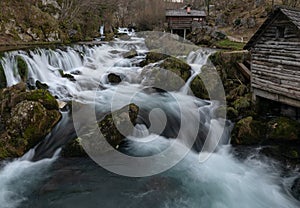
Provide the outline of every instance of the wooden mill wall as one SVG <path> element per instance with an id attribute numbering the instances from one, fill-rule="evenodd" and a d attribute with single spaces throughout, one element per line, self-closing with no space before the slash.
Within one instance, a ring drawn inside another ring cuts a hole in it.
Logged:
<path id="1" fill-rule="evenodd" d="M 261 36 L 252 51 L 251 78 L 251 83 L 254 95 L 263 97 L 290 105 L 300 107 L 300 31 L 286 16 L 281 13 L 274 20 Z"/>

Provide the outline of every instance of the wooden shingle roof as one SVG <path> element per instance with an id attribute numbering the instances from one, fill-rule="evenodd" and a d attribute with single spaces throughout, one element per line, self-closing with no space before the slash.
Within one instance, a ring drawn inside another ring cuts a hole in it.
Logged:
<path id="1" fill-rule="evenodd" d="M 184 9 L 179 9 L 175 10 L 166 10 L 166 16 L 169 17 L 206 17 L 206 15 L 205 11 L 197 10 L 191 10 L 191 12 L 189 13 Z"/>
<path id="2" fill-rule="evenodd" d="M 300 30 L 300 10 L 298 9 L 291 8 L 280 6 L 279 8 L 279 6 L 275 8 L 275 9 L 268 17 L 265 21 L 257 31 L 251 38 L 245 46 L 244 49 L 248 50 L 254 46 L 268 27 L 269 25 L 273 23 L 273 22 L 278 16 L 281 13 L 288 17 L 293 24 Z"/>

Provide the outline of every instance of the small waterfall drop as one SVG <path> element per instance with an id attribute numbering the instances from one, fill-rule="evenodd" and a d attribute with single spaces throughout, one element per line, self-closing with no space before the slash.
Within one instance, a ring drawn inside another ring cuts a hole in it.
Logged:
<path id="1" fill-rule="evenodd" d="M 200 49 L 197 51 L 193 51 L 188 55 L 187 59 L 187 63 L 191 66 L 192 72 L 192 73 L 191 77 L 187 80 L 186 84 L 182 87 L 181 92 L 184 92 L 182 93 L 187 94 L 189 90 L 190 85 L 197 75 L 198 76 L 200 72 L 201 74 L 201 70 L 204 65 L 208 64 L 208 59 L 210 55 L 214 52 L 212 49 Z"/>

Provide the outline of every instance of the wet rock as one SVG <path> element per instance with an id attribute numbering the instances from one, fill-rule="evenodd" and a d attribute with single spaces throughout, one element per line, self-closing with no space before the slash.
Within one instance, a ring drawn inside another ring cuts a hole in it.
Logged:
<path id="1" fill-rule="evenodd" d="M 202 99 L 207 99 L 207 100 L 209 99 L 209 95 L 207 90 L 203 82 L 200 77 L 201 76 L 196 76 L 198 77 L 195 77 L 193 81 L 191 83 L 190 87 L 194 95 L 195 96 Z"/>
<path id="2" fill-rule="evenodd" d="M 63 70 L 59 70 L 59 72 L 61 76 L 61 77 L 69 79 L 71 81 L 76 81 L 76 80 L 73 75 L 65 73 L 64 72 Z"/>
<path id="3" fill-rule="evenodd" d="M 27 82 L 26 81 L 28 77 L 28 68 L 27 64 L 24 60 L 24 59 L 19 56 L 18 55 L 16 59 L 17 63 L 17 66 L 19 74 L 23 82 Z"/>
<path id="4" fill-rule="evenodd" d="M 114 73 L 110 73 L 108 76 L 108 81 L 112 84 L 118 84 L 122 81 L 121 76 Z"/>
<path id="5" fill-rule="evenodd" d="M 5 88 L 7 85 L 6 77 L 4 71 L 3 67 L 0 62 L 0 89 Z"/>
<path id="6" fill-rule="evenodd" d="M 135 49 L 131 49 L 131 50 L 127 52 L 124 54 L 123 53 L 123 57 L 128 59 L 133 58 L 138 55 L 137 51 Z"/>
<path id="7" fill-rule="evenodd" d="M 292 193 L 294 197 L 298 200 L 300 200 L 300 178 L 297 178 L 294 182 L 291 188 Z"/>
<path id="8" fill-rule="evenodd" d="M 170 71 L 181 77 L 186 82 L 191 75 L 191 68 L 188 64 L 181 60 L 174 57 L 168 57 L 160 64 L 159 65 L 160 67 Z"/>
<path id="9" fill-rule="evenodd" d="M 135 126 L 137 117 L 139 112 L 139 107 L 134 104 L 129 104 L 121 109 L 113 112 L 109 114 L 103 119 L 99 122 L 98 126 L 99 126 L 101 132 L 106 139 L 112 147 L 117 148 L 121 143 L 124 138 L 132 133 L 133 127 Z M 119 132 L 121 128 L 122 132 Z"/>
<path id="10" fill-rule="evenodd" d="M 83 149 L 81 141 L 81 138 L 78 138 L 71 141 L 66 144 L 62 151 L 62 156 L 65 157 L 84 157 L 88 156 L 84 149 Z"/>
<path id="11" fill-rule="evenodd" d="M 237 122 L 234 127 L 232 134 L 232 142 L 233 144 L 246 145 L 252 145 L 261 143 L 262 140 L 266 138 L 266 133 L 267 125 L 263 122 L 252 119 L 254 118 L 250 116 L 245 118 L 244 118 Z"/>
<path id="12" fill-rule="evenodd" d="M 191 75 L 191 68 L 188 64 L 181 60 L 167 55 L 153 52 L 149 52 L 146 57 L 145 61 L 140 64 L 142 66 L 146 65 L 148 66 L 144 67 L 142 74 L 143 80 L 142 84 L 146 86 L 152 86 L 167 91 L 176 91 L 182 88 L 188 79 Z M 158 63 L 154 66 L 148 65 L 150 63 Z"/>
<path id="13" fill-rule="evenodd" d="M 0 129 L 0 158 L 13 157 L 17 157 L 21 156 L 45 137 L 58 122 L 61 118 L 61 114 L 58 110 L 58 105 L 54 97 L 46 90 L 35 90 L 26 92 L 26 87 L 25 83 L 18 83 L 20 84 L 0 90 L 0 104 L 1 108 L 0 121 L 2 127 Z"/>
<path id="14" fill-rule="evenodd" d="M 146 67 L 145 69 L 144 67 L 142 74 L 141 74 L 143 78 L 142 84 L 145 86 L 149 86 L 154 87 L 161 90 L 162 91 L 177 91 L 181 89 L 184 86 L 185 82 L 180 76 L 173 72 L 159 67 Z"/>
<path id="15" fill-rule="evenodd" d="M 224 99 L 222 93 L 223 89 L 221 89 L 222 87 L 221 81 L 217 72 L 213 67 L 207 65 L 202 67 L 201 73 L 196 77 L 195 77 L 190 86 L 191 89 L 194 95 L 199 98 L 204 99 L 214 99 L 212 100 Z"/>
<path id="16" fill-rule="evenodd" d="M 146 56 L 145 60 L 140 63 L 140 66 L 143 67 L 151 63 L 155 63 L 159 61 L 161 61 L 171 56 L 165 54 L 153 52 L 148 52 Z"/>
<path id="17" fill-rule="evenodd" d="M 71 71 L 70 74 L 75 75 L 81 75 L 83 73 L 81 71 L 77 70 L 73 71 Z"/>
<path id="18" fill-rule="evenodd" d="M 43 83 L 38 80 L 37 80 L 35 84 L 36 88 L 38 89 L 42 89 L 46 90 L 50 88 L 49 87 L 46 83 Z"/>
<path id="19" fill-rule="evenodd" d="M 281 143 L 273 144 L 269 144 L 260 148 L 260 153 L 266 156 L 274 159 L 278 161 L 286 167 L 291 167 L 296 168 L 297 166 L 300 162 L 300 143 L 288 142 L 279 142 Z"/>
<path id="20" fill-rule="evenodd" d="M 119 36 L 119 39 L 122 40 L 127 41 L 131 39 L 132 38 L 128 35 L 123 35 Z"/>
<path id="21" fill-rule="evenodd" d="M 284 141 L 293 140 L 300 140 L 300 123 L 297 122 L 297 121 L 284 117 L 277 117 L 279 118 L 275 118 L 268 122 L 268 139 L 275 140 L 286 140 Z"/>

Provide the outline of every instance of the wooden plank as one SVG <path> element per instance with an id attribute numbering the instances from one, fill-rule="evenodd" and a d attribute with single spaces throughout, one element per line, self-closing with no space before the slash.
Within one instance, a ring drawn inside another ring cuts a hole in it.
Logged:
<path id="1" fill-rule="evenodd" d="M 270 62 L 276 64 L 280 64 L 293 66 L 300 67 L 300 62 L 295 61 L 291 61 L 279 59 L 269 58 L 263 58 L 253 55 L 252 58 L 254 60 L 261 61 L 265 61 Z"/>
<path id="2" fill-rule="evenodd" d="M 283 65 L 278 65 L 273 63 L 258 61 L 253 60 L 252 65 L 256 66 L 257 65 L 258 65 L 263 68 L 263 67 L 267 67 L 267 68 L 271 67 L 274 71 L 278 71 L 284 73 L 294 76 L 294 75 L 299 76 L 300 76 L 300 71 L 299 67 L 295 67 Z"/>
<path id="3" fill-rule="evenodd" d="M 266 92 L 270 92 L 275 94 L 278 95 L 282 95 L 296 100 L 300 101 L 300 95 L 299 93 L 291 92 L 282 91 L 278 90 L 278 87 L 274 86 L 270 86 L 266 84 L 260 83 L 254 83 L 250 86 L 252 86 L 252 88 L 256 88 Z"/>
<path id="4" fill-rule="evenodd" d="M 255 88 L 252 89 L 253 93 L 253 96 L 254 98 L 258 96 L 261 97 L 265 98 L 279 102 L 284 103 L 291 106 L 300 107 L 300 101 L 292 98 L 287 97 L 283 95 L 279 95 L 274 93 L 263 91 L 259 89 Z"/>
<path id="5" fill-rule="evenodd" d="M 286 93 L 287 95 L 294 96 L 294 95 L 300 99 L 300 89 L 296 87 L 294 87 L 287 85 L 274 83 L 274 82 L 259 78 L 260 77 L 252 76 L 252 84 L 260 85 L 261 87 L 261 89 L 267 90 L 272 89 L 276 91 Z"/>
<path id="6" fill-rule="evenodd" d="M 253 54 L 253 56 L 256 60 L 256 58 L 261 59 L 271 60 L 284 61 L 289 61 L 294 62 L 297 57 L 294 57 L 284 56 L 284 54 L 280 56 L 276 55 L 271 54 L 273 53 L 266 54 L 262 54 L 257 53 Z M 298 60 L 300 59 L 299 57 Z M 277 61 L 276 63 L 278 63 Z"/>
<path id="7" fill-rule="evenodd" d="M 274 56 L 283 57 L 291 57 L 289 58 L 299 59 L 300 61 L 300 51 L 299 49 L 299 54 L 293 52 L 277 51 L 271 51 L 258 50 L 253 53 L 254 55 L 256 54 L 266 56 L 270 55 Z"/>
<path id="8" fill-rule="evenodd" d="M 256 73 L 260 72 L 261 73 L 265 73 L 269 75 L 269 76 L 273 76 L 277 78 L 289 80 L 293 81 L 298 82 L 300 83 L 300 72 L 297 74 L 290 74 L 285 72 L 281 69 L 275 68 L 271 68 L 259 65 L 253 64 L 252 67 L 252 73 Z"/>
<path id="9" fill-rule="evenodd" d="M 238 67 L 239 70 L 240 68 L 240 70 L 245 77 L 246 79 L 250 80 L 251 76 L 251 71 L 242 63 L 237 63 Z"/>

